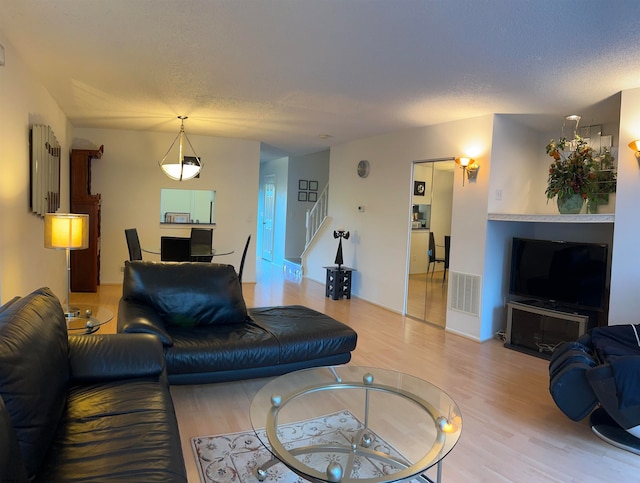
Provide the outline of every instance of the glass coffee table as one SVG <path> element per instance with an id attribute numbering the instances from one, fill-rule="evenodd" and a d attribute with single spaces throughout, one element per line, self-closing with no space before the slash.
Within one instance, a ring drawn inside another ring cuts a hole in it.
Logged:
<path id="1" fill-rule="evenodd" d="M 73 315 L 66 318 L 67 324 L 67 329 L 69 334 L 80 335 L 92 334 L 98 331 L 100 327 L 113 319 L 113 311 L 100 306 L 85 304 L 72 304 L 72 311 Z"/>
<path id="2" fill-rule="evenodd" d="M 441 482 L 443 458 L 453 449 L 461 434 L 462 418 L 457 404 L 443 391 L 429 382 L 403 373 L 376 368 L 345 365 L 341 366 L 312 368 L 283 375 L 267 383 L 253 398 L 250 415 L 253 428 L 259 440 L 272 453 L 272 459 L 257 469 L 257 477 L 261 482 L 266 478 L 271 467 L 280 462 L 301 477 L 314 482 L 348 482 L 363 481 L 374 483 L 409 480 L 435 481 L 424 472 L 436 466 L 436 481 Z"/>

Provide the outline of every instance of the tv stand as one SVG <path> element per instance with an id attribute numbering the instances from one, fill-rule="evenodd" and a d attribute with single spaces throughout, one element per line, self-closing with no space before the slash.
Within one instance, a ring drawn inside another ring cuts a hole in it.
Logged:
<path id="1" fill-rule="evenodd" d="M 512 302 L 507 303 L 507 325 L 505 347 L 549 360 L 555 348 L 565 342 L 576 340 L 585 333 L 589 326 L 590 318 L 588 314 L 578 313 L 570 308 L 539 301 L 528 300 L 524 301 Z M 550 304 L 555 308 L 549 308 Z"/>

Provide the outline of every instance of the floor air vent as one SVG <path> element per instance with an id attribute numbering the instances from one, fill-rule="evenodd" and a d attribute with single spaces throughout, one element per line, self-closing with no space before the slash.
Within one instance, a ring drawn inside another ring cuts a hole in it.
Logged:
<path id="1" fill-rule="evenodd" d="M 476 316 L 480 316 L 480 306 L 481 278 L 480 276 L 454 272 L 450 272 L 449 308 Z"/>

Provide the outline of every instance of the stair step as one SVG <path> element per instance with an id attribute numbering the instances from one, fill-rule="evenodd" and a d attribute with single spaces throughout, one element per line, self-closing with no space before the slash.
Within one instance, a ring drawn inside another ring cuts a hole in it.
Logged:
<path id="1" fill-rule="evenodd" d="M 290 258 L 288 259 L 284 259 L 283 267 L 283 271 L 289 276 L 296 280 L 301 280 L 303 271 L 302 266 L 302 262 L 301 258 Z"/>

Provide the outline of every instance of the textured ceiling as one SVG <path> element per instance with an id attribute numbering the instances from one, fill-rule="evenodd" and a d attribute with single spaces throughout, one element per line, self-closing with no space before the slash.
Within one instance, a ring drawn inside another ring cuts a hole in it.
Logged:
<path id="1" fill-rule="evenodd" d="M 177 115 L 188 115 L 187 133 L 260 140 L 274 153 L 306 154 L 361 137 L 493 113 L 531 114 L 536 123 L 560 126 L 566 114 L 576 113 L 584 115 L 622 90 L 640 86 L 640 0 L 625 0 L 127 0 L 0 0 L 0 30 L 59 104 L 74 126 L 178 132 Z M 8 66 L 16 59 L 5 58 Z"/>

